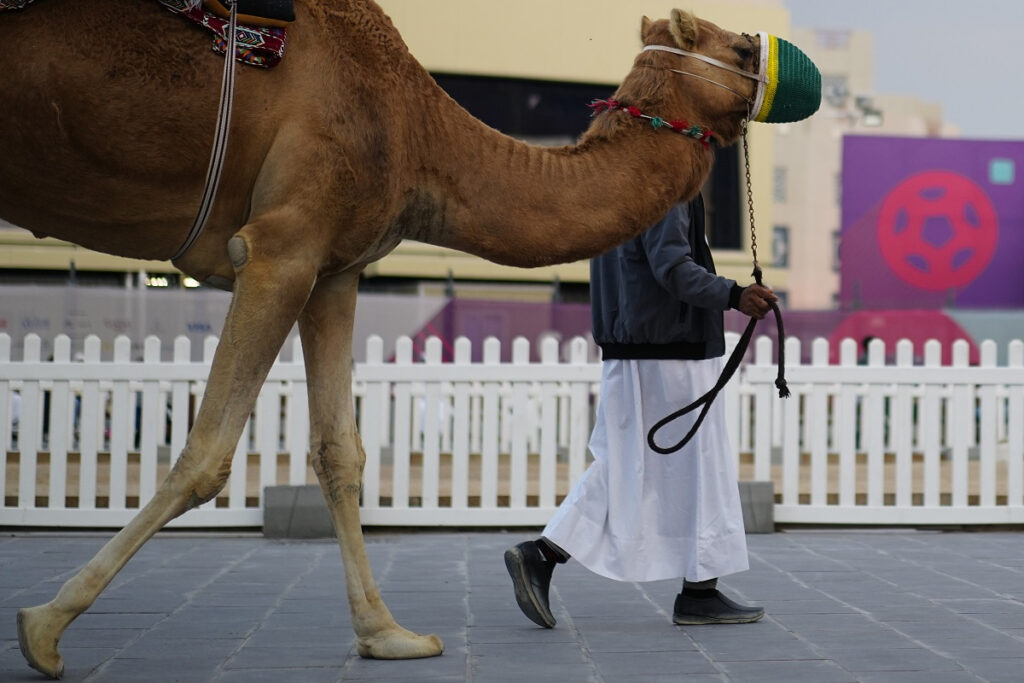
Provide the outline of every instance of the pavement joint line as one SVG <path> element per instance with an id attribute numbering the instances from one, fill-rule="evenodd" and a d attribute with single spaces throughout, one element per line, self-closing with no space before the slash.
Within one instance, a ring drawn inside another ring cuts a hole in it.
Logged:
<path id="1" fill-rule="evenodd" d="M 242 637 L 241 642 L 224 660 L 217 668 L 217 678 L 225 676 L 224 666 L 232 660 L 246 645 L 257 631 L 261 629 L 265 620 L 271 616 L 282 604 L 286 598 L 302 580 L 313 572 L 321 563 L 325 553 L 325 549 L 320 549 L 312 562 L 308 562 L 304 570 L 296 574 L 292 581 L 280 592 L 274 604 L 267 609 L 259 622 L 255 625 Z"/>
<path id="2" fill-rule="evenodd" d="M 20 595 L 28 594 L 40 587 L 55 580 L 60 582 L 61 585 L 76 574 L 79 568 L 75 567 L 69 569 L 64 572 L 57 575 L 40 579 L 37 583 L 15 591 L 7 597 L 14 598 Z"/>
<path id="3" fill-rule="evenodd" d="M 645 600 L 653 606 L 657 614 L 665 618 L 677 632 L 679 632 L 689 640 L 700 654 L 715 670 L 719 676 L 725 676 L 728 681 L 728 677 L 720 665 L 705 647 L 699 641 L 692 637 L 685 627 L 681 627 L 672 623 L 672 616 L 662 606 L 660 602 L 653 598 L 644 586 L 638 583 L 632 584 L 637 587 Z"/>
<path id="4" fill-rule="evenodd" d="M 464 629 L 466 648 L 467 652 L 464 662 L 464 671 L 465 681 L 472 681 L 473 676 L 472 667 L 472 661 L 469 655 L 470 633 L 469 624 L 473 624 L 473 617 L 470 598 L 473 588 L 470 576 L 471 553 L 467 536 L 463 536 L 461 540 L 462 542 L 462 555 L 461 566 L 466 583 L 466 589 L 462 598 L 463 609 L 465 616 L 465 625 Z"/>
<path id="5" fill-rule="evenodd" d="M 985 586 L 980 586 L 967 580 L 937 569 L 933 567 L 928 567 L 929 570 L 940 575 L 969 585 L 976 588 L 980 588 L 989 592 L 1000 599 L 1004 600 L 1009 598 L 1007 596 Z M 911 563 L 919 567 L 919 563 Z M 1014 573 L 1020 573 L 1019 571 Z"/>
<path id="6" fill-rule="evenodd" d="M 210 682 L 334 683 L 352 678 L 383 683 L 440 680 L 485 683 L 508 680 L 619 683 L 631 670 L 644 680 L 691 680 L 689 676 L 658 673 L 692 665 L 702 672 L 691 679 L 716 683 L 822 681 L 1020 683 L 1024 669 L 1024 595 L 1016 588 L 1024 568 L 1024 532 L 1012 531 L 930 533 L 904 529 L 897 531 L 793 531 L 747 538 L 752 570 L 724 578 L 723 590 L 741 600 L 758 597 L 768 610 L 763 623 L 736 627 L 676 627 L 666 622 L 670 606 L 663 596 L 678 589 L 675 581 L 616 584 L 575 566 L 558 581 L 551 596 L 561 633 L 524 629 L 499 557 L 512 535 L 501 531 L 368 532 L 368 552 L 383 592 L 412 626 L 424 626 L 447 639 L 446 657 L 424 660 L 422 665 L 369 666 L 344 653 L 352 630 L 344 611 L 344 584 L 339 582 L 337 541 L 283 543 L 250 534 L 243 540 L 213 533 L 161 534 L 127 566 L 123 580 L 111 584 L 107 603 L 96 620 L 69 628 L 65 649 L 69 681 L 185 679 Z M 0 617 L 0 681 L 31 676 L 14 639 L 14 613 L 28 597 L 20 590 L 48 577 L 31 601 L 49 599 L 54 580 L 89 559 L 97 544 L 84 534 L 38 535 L 0 533 Z"/>
<path id="7" fill-rule="evenodd" d="M 919 571 L 924 570 L 943 577 L 961 582 L 973 588 L 980 588 L 997 597 L 999 601 L 1014 600 L 987 587 L 937 569 L 933 567 L 911 559 L 895 558 L 898 563 L 914 568 Z M 967 619 L 974 622 L 979 626 L 1001 635 L 1008 635 L 1012 638 L 1024 642 L 1024 638 L 1009 634 L 1005 634 L 1002 630 L 976 618 L 968 614 L 955 612 L 946 605 L 942 604 L 942 600 L 913 592 L 906 592 L 934 606 L 945 610 L 955 617 Z M 897 589 L 901 588 L 900 584 L 890 581 L 867 569 L 858 569 L 857 571 L 889 585 Z M 887 624 L 890 628 L 937 655 L 945 657 L 947 656 L 901 631 L 893 625 Z M 808 548 L 808 552 L 821 556 L 819 552 Z M 917 539 L 911 539 L 920 545 L 924 544 Z M 827 593 L 831 598 L 840 599 Z M 963 557 L 963 553 L 958 553 L 957 556 Z M 859 609 L 851 605 L 846 605 L 853 608 Z"/>
<path id="8" fill-rule="evenodd" d="M 590 650 L 583 635 L 580 631 L 568 610 L 556 586 L 552 585 L 548 590 L 553 592 L 558 601 L 563 613 L 562 617 L 569 628 L 574 638 L 577 647 L 581 656 L 589 669 L 589 680 L 593 683 L 604 683 L 604 679 L 600 674 L 595 664 Z"/>
<path id="9" fill-rule="evenodd" d="M 887 623 L 877 620 L 871 612 L 862 609 L 828 592 L 823 588 L 817 588 L 823 594 L 845 606 L 862 614 L 876 624 L 890 629 L 926 651 L 954 663 L 958 663 L 957 658 L 952 657 L 903 631 L 895 623 Z M 913 592 L 906 593 L 918 598 L 934 606 L 946 610 L 952 617 L 965 618 L 999 635 L 1006 635 L 1016 640 L 1024 641 L 1024 637 L 1006 634 L 1004 630 L 981 621 L 968 614 L 957 613 L 936 599 Z M 1003 595 L 965 579 L 937 570 L 932 567 L 910 559 L 894 558 L 896 562 L 912 567 L 918 570 L 925 569 L 942 576 L 960 581 L 974 588 L 982 588 L 997 596 L 1002 600 L 1007 600 Z M 897 589 L 902 589 L 901 585 L 886 579 L 867 569 L 850 568 L 853 570 L 883 582 Z M 795 582 L 808 587 L 791 572 L 783 570 L 763 558 L 759 559 L 775 569 L 791 576 Z M 823 557 L 817 550 L 802 545 L 807 552 Z M 917 538 L 910 538 L 907 542 L 914 542 L 922 546 L 926 545 Z M 809 643 L 814 650 L 826 655 L 828 654 L 812 643 Z M 848 564 L 839 560 L 833 560 L 848 566 Z M 799 638 L 803 640 L 800 634 L 794 633 Z M 963 553 L 957 553 L 961 558 Z"/>
<path id="10" fill-rule="evenodd" d="M 165 614 L 163 618 L 151 627 L 152 628 L 164 623 L 172 616 L 193 603 L 194 596 L 226 573 L 256 553 L 260 549 L 254 548 L 240 557 L 239 557 L 217 572 L 208 580 L 193 590 L 181 593 L 185 600 L 176 608 Z M 104 659 L 85 677 L 84 681 L 102 681 L 102 673 L 118 655 L 139 641 L 149 631 L 145 629 L 138 629 L 139 633 L 126 643 L 115 648 L 114 653 Z M 161 562 L 160 566 L 166 566 L 173 559 L 178 559 L 209 544 L 204 542 L 201 546 L 190 547 L 186 553 L 177 553 L 172 558 L 168 558 L 166 562 Z"/>
<path id="11" fill-rule="evenodd" d="M 842 605 L 864 616 L 877 626 L 892 630 L 898 633 L 909 641 L 929 652 L 944 659 L 950 659 L 944 654 L 935 650 L 927 644 L 898 629 L 891 624 L 879 621 L 871 612 L 862 609 L 828 592 L 822 588 L 812 589 L 817 590 Z M 826 649 L 805 638 L 802 634 L 790 629 L 770 616 L 766 615 L 771 621 L 775 623 L 809 647 L 824 660 L 832 661 L 835 665 L 856 679 L 858 673 L 850 671 L 834 660 Z M 760 560 L 777 571 L 792 577 L 793 581 L 807 589 L 812 588 L 791 572 L 782 569 L 762 557 Z M 891 584 L 898 588 L 897 584 Z M 955 659 L 951 659 L 955 664 Z"/>

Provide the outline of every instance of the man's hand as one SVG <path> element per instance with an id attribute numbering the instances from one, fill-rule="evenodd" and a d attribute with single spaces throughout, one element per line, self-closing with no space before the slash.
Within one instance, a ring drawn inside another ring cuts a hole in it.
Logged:
<path id="1" fill-rule="evenodd" d="M 778 298 L 771 289 L 756 284 L 752 284 L 744 288 L 740 298 L 738 308 L 741 312 L 753 318 L 760 320 L 771 310 L 770 303 L 778 301 Z"/>

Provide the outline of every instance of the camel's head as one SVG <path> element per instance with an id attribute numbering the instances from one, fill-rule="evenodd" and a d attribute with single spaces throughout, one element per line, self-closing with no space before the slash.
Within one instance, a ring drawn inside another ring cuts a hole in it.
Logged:
<path id="1" fill-rule="evenodd" d="M 744 121 L 782 122 L 799 120 L 814 114 L 820 103 L 820 73 L 811 61 L 794 45 L 763 32 L 753 35 L 732 33 L 679 9 L 673 11 L 669 20 L 652 21 L 644 16 L 641 26 L 641 37 L 644 47 L 634 66 L 636 93 L 621 95 L 672 109 L 657 116 L 677 116 L 678 111 L 686 111 L 694 122 L 712 129 L 714 138 L 721 144 L 730 144 L 741 134 Z"/>

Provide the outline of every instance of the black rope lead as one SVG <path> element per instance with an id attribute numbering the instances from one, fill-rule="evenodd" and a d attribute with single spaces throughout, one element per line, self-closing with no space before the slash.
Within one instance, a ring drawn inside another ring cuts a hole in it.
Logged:
<path id="1" fill-rule="evenodd" d="M 705 394 L 688 405 L 668 415 L 653 426 L 648 433 L 647 441 L 650 449 L 659 454 L 672 454 L 683 448 L 697 432 L 710 408 L 712 403 L 734 374 L 747 350 L 758 320 L 752 317 L 749 321 L 739 341 L 730 356 L 716 384 Z M 700 413 L 688 433 L 675 445 L 668 447 L 660 447 L 655 440 L 655 436 L 658 431 L 677 419 L 697 409 L 701 407 Z M 785 377 L 785 358 L 784 354 L 785 334 L 781 312 L 775 302 L 768 302 L 775 317 L 778 335 L 778 371 L 775 385 L 778 390 L 780 398 L 789 398 L 790 392 Z M 762 272 L 756 264 L 753 275 L 757 284 L 762 286 Z"/>

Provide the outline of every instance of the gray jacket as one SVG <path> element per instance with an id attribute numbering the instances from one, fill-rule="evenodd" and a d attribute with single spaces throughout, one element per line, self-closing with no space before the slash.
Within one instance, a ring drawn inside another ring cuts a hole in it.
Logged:
<path id="1" fill-rule="evenodd" d="M 704 204 L 700 195 L 690 202 L 676 204 L 661 221 L 637 237 L 590 261 L 590 292 L 594 341 L 602 348 L 603 359 L 707 359 L 724 355 L 723 310 L 737 306 L 742 289 L 733 280 L 717 275 L 704 231 Z"/>

